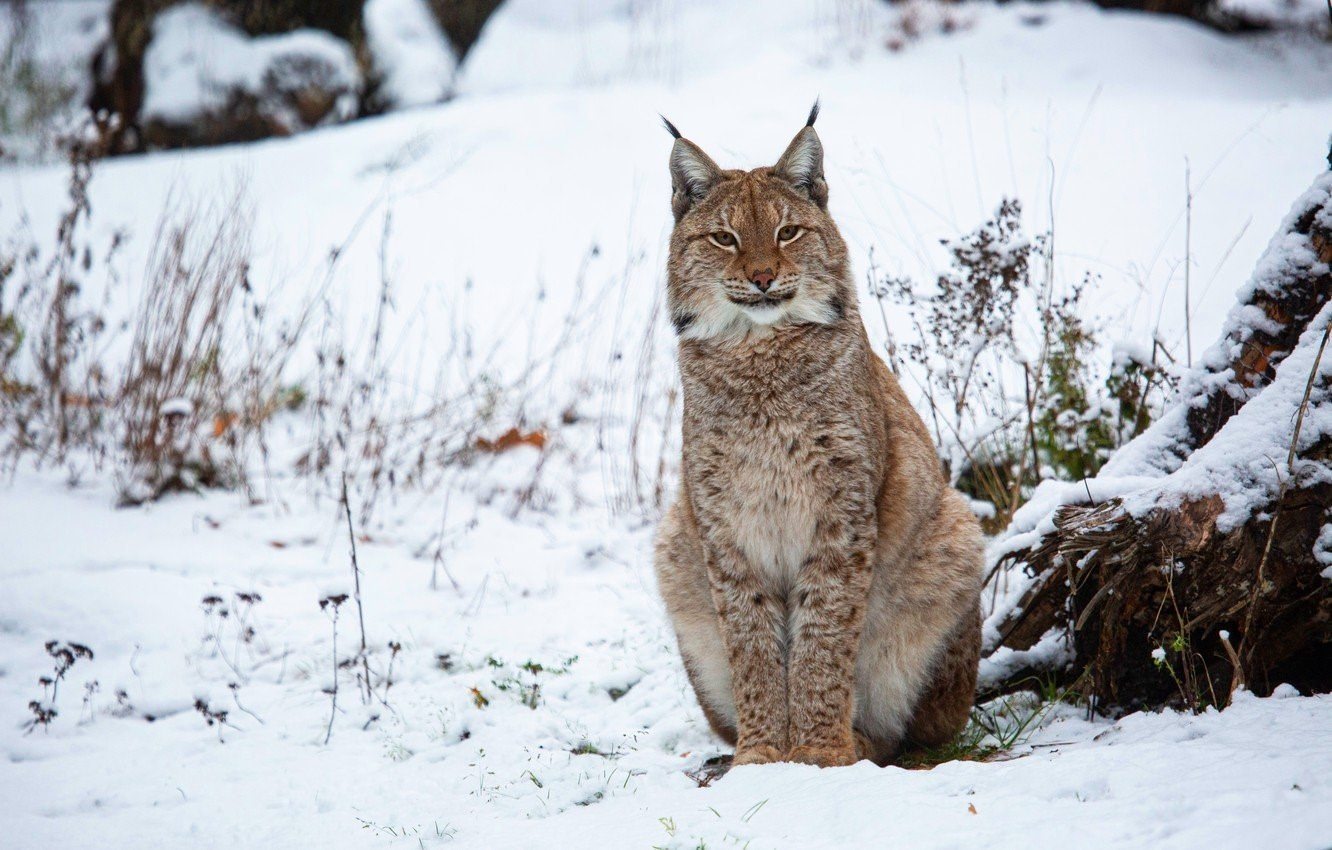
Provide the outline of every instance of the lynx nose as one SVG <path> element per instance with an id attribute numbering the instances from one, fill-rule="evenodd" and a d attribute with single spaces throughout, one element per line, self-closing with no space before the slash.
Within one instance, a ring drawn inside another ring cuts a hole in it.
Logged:
<path id="1" fill-rule="evenodd" d="M 766 293 L 770 287 L 775 278 L 771 268 L 766 268 L 760 271 L 755 271 L 751 273 L 751 282 L 762 292 Z"/>

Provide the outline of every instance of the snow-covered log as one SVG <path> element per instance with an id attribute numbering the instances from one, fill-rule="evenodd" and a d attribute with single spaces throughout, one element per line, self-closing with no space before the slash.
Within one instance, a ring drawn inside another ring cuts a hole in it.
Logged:
<path id="1" fill-rule="evenodd" d="M 993 547 L 982 688 L 1010 690 L 1035 674 L 1055 675 L 1108 704 L 1225 704 L 1237 685 L 1264 693 L 1283 681 L 1322 691 L 1332 684 L 1332 351 L 1327 351 L 1332 315 L 1332 172 L 1327 172 L 1294 204 L 1231 311 L 1220 339 L 1182 383 L 1179 401 L 1160 421 L 1117 453 L 1094 480 L 1045 484 Z"/>

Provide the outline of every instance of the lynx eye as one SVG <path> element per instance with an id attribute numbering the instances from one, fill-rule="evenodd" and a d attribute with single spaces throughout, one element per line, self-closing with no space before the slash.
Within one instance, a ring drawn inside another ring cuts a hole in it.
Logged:
<path id="1" fill-rule="evenodd" d="M 777 237 L 779 242 L 783 243 L 791 241 L 797 237 L 801 231 L 800 225 L 788 224 L 779 229 L 777 233 Z"/>
<path id="2" fill-rule="evenodd" d="M 727 231 L 719 231 L 711 234 L 709 238 L 717 245 L 724 248 L 736 247 L 737 242 L 736 237 L 731 233 Z"/>

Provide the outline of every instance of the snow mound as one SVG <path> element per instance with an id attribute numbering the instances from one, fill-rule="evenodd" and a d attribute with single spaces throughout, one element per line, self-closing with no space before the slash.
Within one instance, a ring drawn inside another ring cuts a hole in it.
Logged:
<path id="1" fill-rule="evenodd" d="M 438 103 L 451 97 L 457 62 L 445 36 L 423 0 L 370 0 L 364 6 L 363 19 L 367 39 L 380 80 L 377 95 L 388 108 L 404 108 Z"/>
<path id="2" fill-rule="evenodd" d="M 350 46 L 327 33 L 306 29 L 278 35 L 250 37 L 201 4 L 187 4 L 164 11 L 155 19 L 154 34 L 143 60 L 145 92 L 140 118 L 146 124 L 181 126 L 208 120 L 240 119 L 236 112 L 250 113 L 282 135 L 330 121 L 344 121 L 354 116 L 362 79 Z"/>

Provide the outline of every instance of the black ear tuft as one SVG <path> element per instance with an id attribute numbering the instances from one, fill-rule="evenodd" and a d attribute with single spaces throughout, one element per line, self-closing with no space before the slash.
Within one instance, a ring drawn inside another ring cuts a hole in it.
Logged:
<path id="1" fill-rule="evenodd" d="M 663 115 L 659 115 L 665 127 L 674 139 L 679 139 L 683 137 L 679 130 Z M 816 104 L 816 112 L 817 110 L 817 102 Z"/>
<path id="2" fill-rule="evenodd" d="M 820 112 L 820 102 L 817 98 L 812 107 L 807 120 L 806 127 L 812 127 L 814 124 Z"/>

